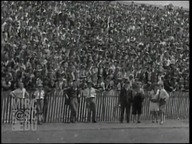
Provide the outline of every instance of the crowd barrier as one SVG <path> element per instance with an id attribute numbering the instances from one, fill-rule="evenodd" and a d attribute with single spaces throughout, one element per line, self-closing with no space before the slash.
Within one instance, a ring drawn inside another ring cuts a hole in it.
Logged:
<path id="1" fill-rule="evenodd" d="M 70 113 L 69 106 L 65 104 L 65 97 L 63 96 L 59 96 L 54 94 L 54 92 L 50 92 L 52 93 L 47 94 L 45 100 L 44 112 L 45 122 L 48 123 L 60 123 L 64 122 L 65 123 L 69 122 L 70 118 Z M 115 91 L 111 92 L 113 91 L 109 92 L 99 92 L 97 93 L 96 102 L 96 120 L 99 121 L 116 121 L 119 119 L 120 109 L 117 107 L 118 103 L 118 98 Z M 184 119 L 189 118 L 189 94 L 187 91 L 186 93 L 182 92 L 176 92 L 172 94 L 171 94 L 170 98 L 167 104 L 166 105 L 166 118 L 169 119 L 178 119 L 176 118 Z M 1 119 L 3 124 L 10 123 L 12 123 L 12 107 L 11 103 L 12 99 L 9 94 L 11 92 L 1 92 Z M 80 102 L 78 106 L 78 110 L 77 121 L 80 122 L 85 122 L 87 121 L 87 117 L 88 111 L 86 107 L 85 97 L 81 97 Z M 149 109 L 150 103 L 149 98 L 147 92 L 143 104 L 143 112 L 141 116 L 141 120 L 147 120 L 151 119 L 151 117 Z M 132 114 L 131 117 L 131 121 L 132 119 Z"/>

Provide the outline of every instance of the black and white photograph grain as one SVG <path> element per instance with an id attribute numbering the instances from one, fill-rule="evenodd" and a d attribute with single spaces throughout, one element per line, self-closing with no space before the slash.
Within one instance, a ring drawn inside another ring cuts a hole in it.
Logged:
<path id="1" fill-rule="evenodd" d="M 189 1 L 113 1 L 1 1 L 1 143 L 186 143 L 190 143 L 189 96 L 189 55 L 190 51 L 189 44 Z"/>

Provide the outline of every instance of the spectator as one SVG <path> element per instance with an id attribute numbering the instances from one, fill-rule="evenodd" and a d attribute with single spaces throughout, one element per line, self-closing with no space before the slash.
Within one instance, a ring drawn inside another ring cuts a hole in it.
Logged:
<path id="1" fill-rule="evenodd" d="M 150 88 L 151 89 L 150 94 L 150 113 L 152 116 L 152 123 L 156 122 L 157 124 L 158 122 L 158 117 L 159 111 L 158 96 L 156 93 L 157 91 L 157 87 L 158 89 L 157 85 L 151 85 Z"/>
<path id="2" fill-rule="evenodd" d="M 87 98 L 86 99 L 88 110 L 88 122 L 90 122 L 91 118 L 91 112 L 92 114 L 92 122 L 95 123 L 96 123 L 96 100 L 95 102 L 96 92 L 95 90 L 92 86 L 92 85 L 91 81 L 89 81 L 87 82 L 88 88 L 84 89 L 83 95 Z"/>
<path id="3" fill-rule="evenodd" d="M 166 91 L 163 86 L 163 83 L 158 83 L 159 87 L 159 91 L 157 92 L 158 94 L 159 104 L 160 118 L 160 124 L 163 124 L 165 121 L 165 106 L 169 98 L 169 95 Z"/>
<path id="4" fill-rule="evenodd" d="M 50 71 L 52 71 L 54 79 L 58 78 L 61 73 L 68 77 L 67 80 L 77 78 L 79 71 L 83 71 L 84 75 L 88 77 L 87 71 L 92 65 L 93 70 L 89 74 L 90 78 L 94 77 L 94 81 L 102 76 L 105 82 L 108 76 L 116 78 L 116 69 L 119 69 L 118 73 L 123 76 L 129 76 L 130 72 L 128 68 L 129 63 L 133 67 L 137 78 L 141 81 L 147 82 L 156 83 L 159 72 L 171 73 L 171 86 L 174 87 L 175 81 L 173 77 L 179 77 L 180 74 L 185 80 L 186 85 L 188 80 L 184 77 L 188 74 L 189 66 L 189 13 L 185 10 L 178 8 L 172 9 L 151 7 L 144 5 L 137 6 L 136 4 L 130 6 L 118 3 L 109 3 L 104 6 L 102 2 L 83 2 L 79 3 L 61 2 L 55 6 L 56 2 L 41 3 L 41 10 L 38 2 L 2 2 L 2 33 L 2 63 L 4 71 L 7 71 L 7 67 L 9 63 L 17 75 L 12 74 L 14 80 L 29 78 L 24 76 L 28 69 L 36 70 L 30 73 L 37 78 L 44 79 Z M 173 66 L 177 68 L 187 69 L 179 74 L 171 67 Z M 72 72 L 68 69 L 74 64 L 76 70 Z M 57 69 L 62 67 L 64 63 L 64 73 Z M 147 72 L 142 70 L 146 67 L 150 67 Z M 27 84 L 27 88 L 33 85 Z M 80 10 L 77 13 L 76 9 Z"/>
<path id="5" fill-rule="evenodd" d="M 29 94 L 24 87 L 24 85 L 22 81 L 19 81 L 18 84 L 18 88 L 13 91 L 12 90 L 10 94 L 12 94 L 10 95 L 16 98 L 22 98 L 20 99 L 29 98 Z"/>
<path id="6" fill-rule="evenodd" d="M 131 84 L 127 81 L 126 80 L 124 87 L 121 89 L 119 97 L 119 101 L 121 108 L 121 109 L 120 123 L 123 123 L 124 115 L 124 111 L 126 108 L 126 119 L 128 124 L 130 120 L 130 110 L 133 96 L 132 95 L 132 91 L 130 85 Z"/>
<path id="7" fill-rule="evenodd" d="M 137 119 L 137 123 L 141 123 L 140 118 L 141 113 L 142 115 L 142 105 L 144 98 L 144 94 L 141 90 L 141 87 L 139 83 L 134 83 L 133 86 L 133 98 L 132 111 L 133 117 L 133 121 L 134 123 L 136 119 L 136 115 L 138 116 Z"/>
<path id="8" fill-rule="evenodd" d="M 67 93 L 69 101 L 70 101 L 69 106 L 71 110 L 71 115 L 70 122 L 75 123 L 77 120 L 77 112 L 78 104 L 80 96 L 80 91 L 77 84 L 77 81 L 71 81 L 69 89 L 66 91 L 68 91 Z"/>
<path id="9" fill-rule="evenodd" d="M 34 97 L 34 99 L 38 100 L 36 101 L 37 107 L 37 122 L 40 126 L 44 120 L 43 113 L 44 103 L 45 91 L 41 88 L 43 88 L 42 82 L 38 82 L 40 83 L 37 83 L 37 88 L 33 95 Z"/>
<path id="10" fill-rule="evenodd" d="M 2 85 L 2 89 L 3 91 L 7 91 L 10 90 L 11 84 L 11 82 L 6 80 L 5 76 L 4 78 L 3 76 L 1 81 Z"/>

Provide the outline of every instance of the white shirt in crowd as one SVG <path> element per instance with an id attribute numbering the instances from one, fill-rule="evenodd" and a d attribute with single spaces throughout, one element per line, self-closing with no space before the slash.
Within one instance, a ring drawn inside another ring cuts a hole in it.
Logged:
<path id="1" fill-rule="evenodd" d="M 121 85 L 120 81 L 117 85 L 117 90 L 120 91 L 121 89 Z"/>
<path id="2" fill-rule="evenodd" d="M 87 98 L 96 97 L 96 93 L 95 89 L 91 87 L 92 88 L 87 88 L 83 91 L 83 95 Z"/>
<path id="3" fill-rule="evenodd" d="M 35 99 L 44 99 L 45 92 L 43 91 L 45 90 L 38 91 L 40 90 L 36 90 L 34 93 Z"/>
<path id="4" fill-rule="evenodd" d="M 166 102 L 169 98 L 169 95 L 166 91 L 165 89 L 161 89 L 160 91 L 158 88 L 156 95 L 159 95 L 159 98 L 165 99 Z M 160 96 L 159 94 L 160 92 Z"/>
<path id="5" fill-rule="evenodd" d="M 102 90 L 105 90 L 105 83 L 102 81 L 100 84 L 100 85 L 102 88 Z"/>

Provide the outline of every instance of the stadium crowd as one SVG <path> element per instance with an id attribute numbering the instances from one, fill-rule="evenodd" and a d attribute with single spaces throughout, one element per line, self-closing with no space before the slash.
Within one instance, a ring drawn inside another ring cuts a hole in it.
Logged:
<path id="1" fill-rule="evenodd" d="M 76 81 L 83 85 L 83 80 L 91 80 L 95 87 L 100 87 L 102 83 L 105 89 L 118 88 L 118 83 L 125 79 L 140 81 L 146 84 L 155 83 L 162 80 L 165 86 L 171 90 L 167 91 L 178 90 L 188 90 L 189 78 L 189 12 L 181 8 L 177 8 L 167 7 L 161 8 L 153 6 L 132 4 L 127 6 L 118 2 L 114 4 L 109 2 L 83 1 L 84 2 L 63 1 L 3 1 L 1 18 L 2 20 L 2 45 L 1 54 L 2 76 L 2 90 L 14 90 L 16 86 L 17 81 L 22 80 L 27 90 L 33 90 L 37 82 L 42 81 L 43 85 L 46 90 L 50 90 L 56 87 L 57 81 L 63 81 L 66 85 L 72 81 Z"/>

